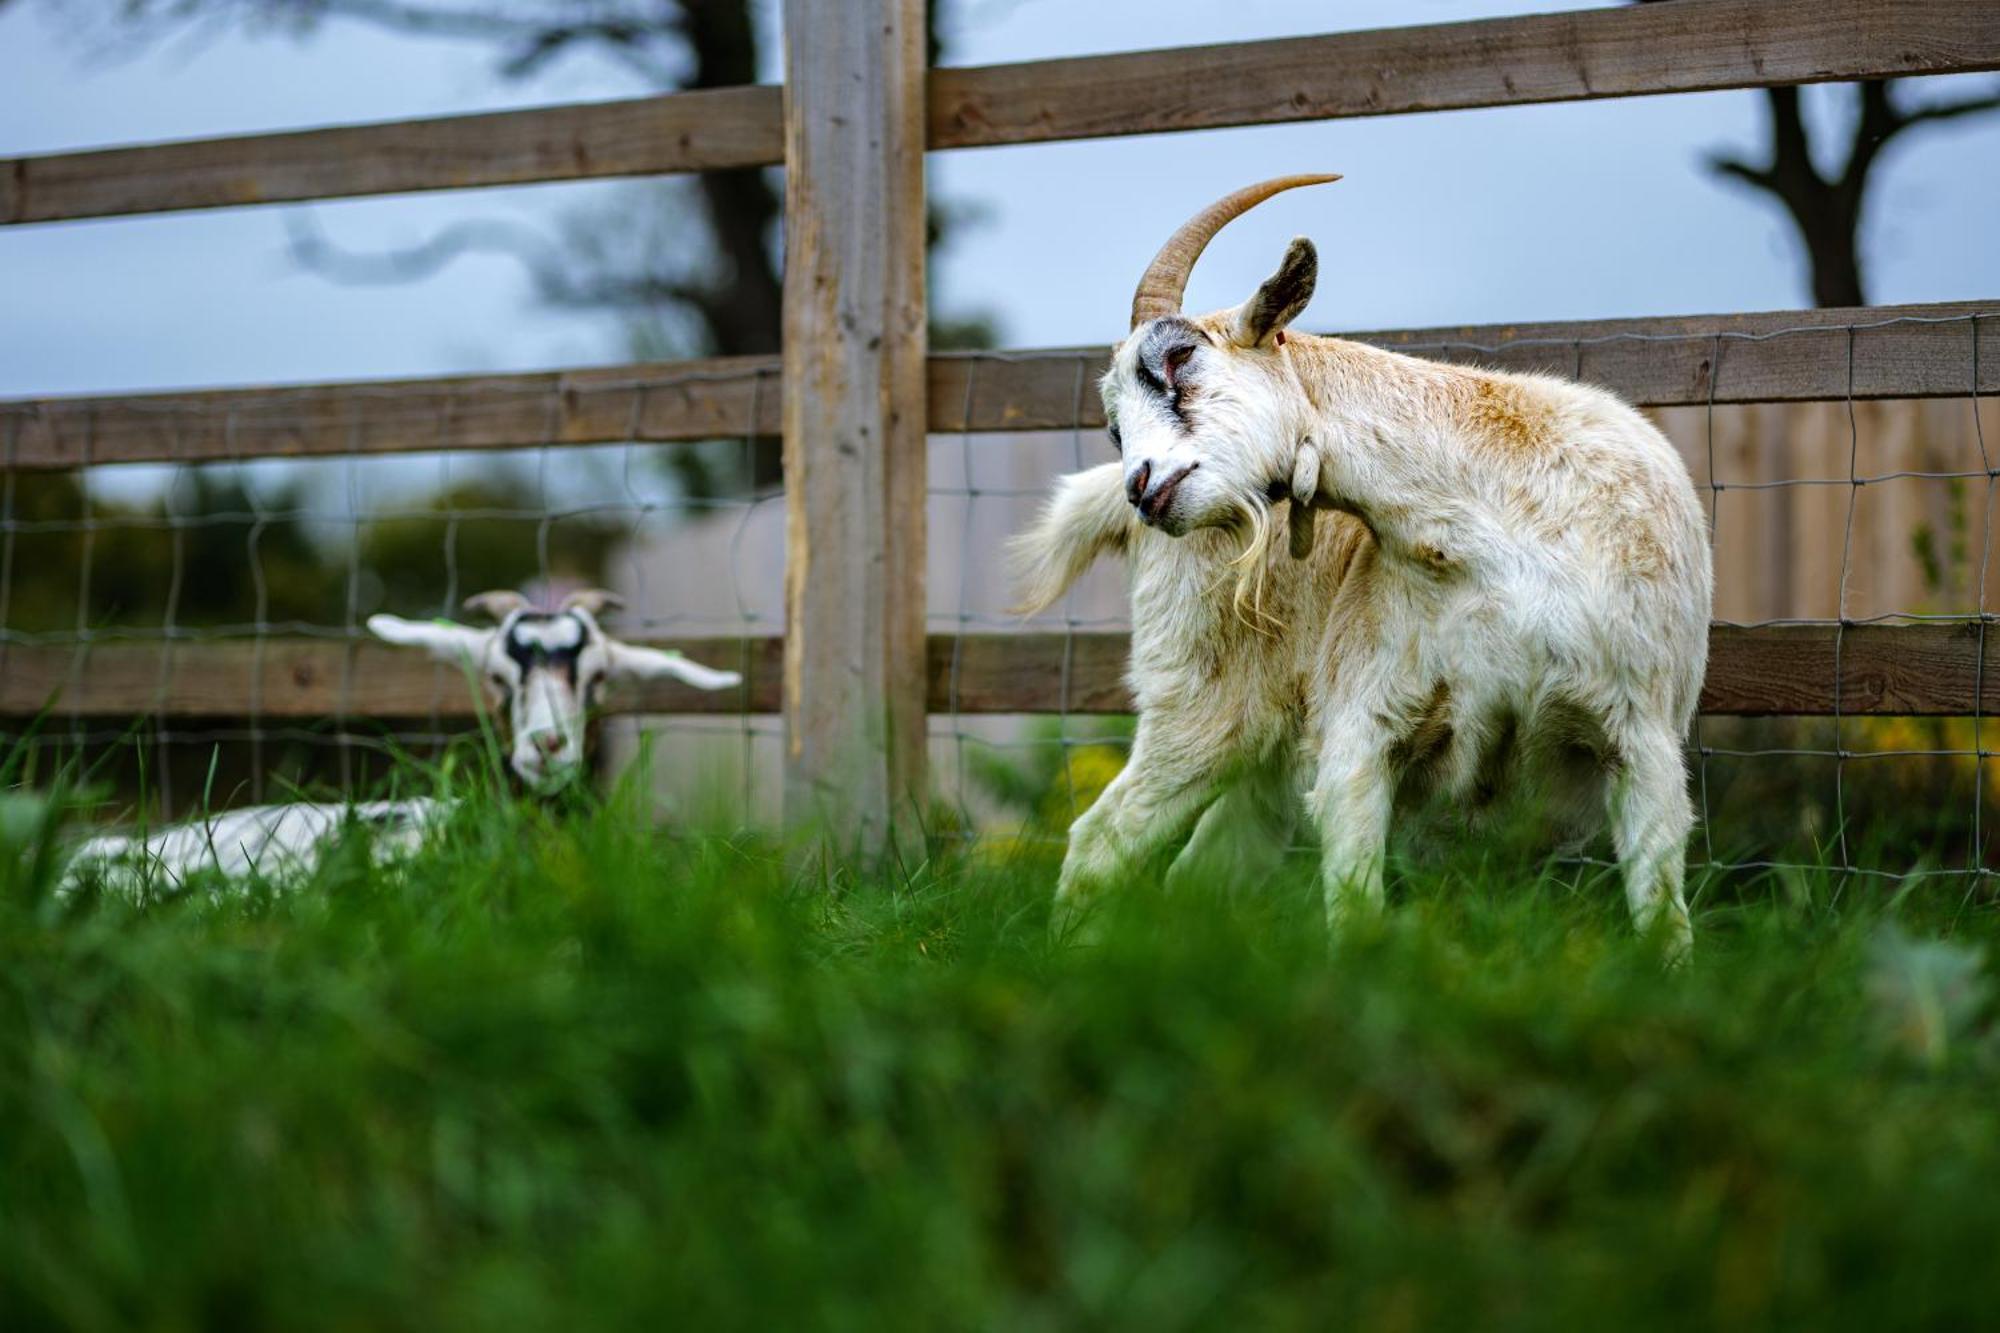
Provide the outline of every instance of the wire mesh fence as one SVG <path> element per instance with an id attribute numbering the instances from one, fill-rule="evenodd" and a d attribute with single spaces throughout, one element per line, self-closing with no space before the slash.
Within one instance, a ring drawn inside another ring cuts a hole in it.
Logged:
<path id="1" fill-rule="evenodd" d="M 128 399 L 89 409 L 1 403 L 0 739 L 42 757 L 102 759 L 116 814 L 371 789 L 395 753 L 431 754 L 473 723 L 474 705 L 461 673 L 366 643 L 367 615 L 458 616 L 462 598 L 491 586 L 603 585 L 626 599 L 614 633 L 685 644 L 710 665 L 743 671 L 742 689 L 706 701 L 653 692 L 615 700 L 600 767 L 619 771 L 647 755 L 647 780 L 667 815 L 770 825 L 780 816 L 783 759 L 774 641 L 784 628 L 785 515 L 775 436 L 780 389 L 772 362 L 684 371 L 525 377 L 423 393 L 404 388 Z M 1986 662 L 2000 414 L 1992 388 L 1996 308 L 1740 331 L 1725 319 L 1659 333 L 1382 338 L 1414 354 L 1579 377 L 1649 403 L 1707 500 L 1716 556 L 1718 633 L 1798 630 L 1825 651 L 1787 660 L 1785 680 L 1753 680 L 1759 659 L 1721 660 L 1689 751 L 1701 822 L 1690 860 L 1725 871 L 1827 863 L 1865 875 L 1991 874 L 2000 752 L 1987 714 Z M 1056 475 L 1112 458 L 1095 398 L 1103 351 L 954 354 L 933 380 L 928 499 L 931 771 L 941 833 L 1054 841 L 1121 764 L 1131 723 L 1117 712 L 1119 635 L 1128 625 L 1120 570 L 1099 569 L 1048 614 L 1024 622 L 1012 615 L 1000 543 L 1027 523 Z M 993 659 L 992 636 L 1034 636 L 1036 654 Z M 1931 626 L 1935 635 L 1881 639 L 1877 628 Z M 1030 364 L 1039 388 L 1034 411 L 1017 403 Z M 1739 702 L 1754 696 L 1798 699 L 1796 711 Z M 993 686 L 995 659 L 1030 677 Z"/>
<path id="2" fill-rule="evenodd" d="M 477 690 L 457 667 L 371 644 L 363 625 L 373 612 L 477 621 L 461 603 L 488 588 L 524 588 L 547 602 L 576 587 L 605 585 L 630 604 L 610 625 L 621 637 L 699 641 L 701 657 L 728 669 L 783 626 L 773 607 L 750 602 L 732 555 L 760 510 L 783 510 L 763 393 L 776 397 L 774 371 L 751 366 L 721 380 L 745 406 L 739 425 L 693 441 L 672 403 L 690 388 L 687 374 L 576 383 L 552 375 L 529 396 L 508 387 L 504 423 L 484 385 L 467 386 L 459 405 L 358 388 L 344 422 L 294 391 L 117 400 L 117 409 L 67 421 L 51 404 L 0 405 L 0 444 L 8 461 L 0 491 L 0 671 L 6 714 L 0 735 L 50 764 L 79 758 L 117 793 L 110 809 L 169 814 L 299 793 L 353 795 L 381 779 L 397 754 L 431 755 L 476 724 Z M 670 725 L 745 748 L 775 735 L 776 719 L 756 713 L 746 693 L 710 716 L 674 717 Z M 663 572 L 647 554 L 674 533 L 721 531 L 724 548 Z M 627 438 L 612 444 L 569 444 L 563 422 L 616 410 Z M 466 449 L 468 425 L 485 414 L 497 448 Z M 669 443 L 648 438 L 660 407 L 678 425 Z M 604 748 L 608 763 L 630 756 L 616 725 Z M 48 467 L 57 450 L 73 454 L 76 468 Z M 97 462 L 111 451 L 146 462 Z"/>

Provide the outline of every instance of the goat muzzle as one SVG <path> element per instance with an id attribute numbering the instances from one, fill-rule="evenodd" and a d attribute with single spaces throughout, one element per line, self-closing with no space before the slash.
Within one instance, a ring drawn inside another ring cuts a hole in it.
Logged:
<path id="1" fill-rule="evenodd" d="M 1135 496 L 1134 503 L 1143 521 L 1150 525 L 1157 524 L 1169 508 L 1181 483 L 1199 466 L 1199 462 L 1190 462 Z M 1142 475 L 1150 475 L 1150 468 L 1142 468 Z"/>

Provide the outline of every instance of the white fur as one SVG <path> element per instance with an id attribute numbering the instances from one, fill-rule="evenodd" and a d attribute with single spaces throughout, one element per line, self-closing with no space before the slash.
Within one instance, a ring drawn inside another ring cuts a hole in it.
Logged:
<path id="1" fill-rule="evenodd" d="M 484 686 L 489 703 L 502 710 L 509 733 L 509 766 L 531 789 L 547 795 L 572 783 L 583 769 L 588 713 L 606 680 L 673 678 L 703 690 L 727 689 L 741 683 L 738 673 L 713 669 L 690 661 L 681 654 L 617 641 L 603 632 L 590 609 L 573 604 L 546 621 L 536 619 L 522 603 L 507 607 L 499 624 L 486 630 L 438 621 L 413 621 L 385 614 L 370 616 L 367 627 L 387 642 L 424 648 L 437 659 L 473 673 Z M 532 664 L 524 671 L 505 648 L 509 635 L 550 650 L 578 649 L 575 678 Z"/>
<path id="2" fill-rule="evenodd" d="M 1690 811 L 1681 745 L 1704 672 L 1712 577 L 1704 519 L 1683 462 L 1654 427 L 1610 394 L 1573 383 L 1441 365 L 1334 339 L 1274 336 L 1237 311 L 1143 324 L 1117 348 L 1103 386 L 1107 415 L 1123 439 L 1123 460 L 1064 478 L 1040 522 L 1014 543 L 1029 610 L 1048 604 L 1102 551 L 1125 549 L 1132 570 L 1132 690 L 1140 715 L 1130 762 L 1073 829 L 1057 895 L 1066 917 L 1096 888 L 1199 824 L 1189 856 L 1227 837 L 1239 847 L 1283 846 L 1301 800 L 1319 830 L 1327 914 L 1333 923 L 1381 904 L 1385 837 L 1399 797 L 1427 788 L 1465 805 L 1532 782 L 1583 824 L 1608 817 L 1634 919 L 1643 931 L 1659 920 L 1672 956 L 1684 957 L 1692 939 L 1681 887 Z M 1303 559 L 1272 541 L 1271 490 L 1289 494 L 1302 519 L 1314 508 L 1335 511 L 1293 537 Z M 1143 524 L 1125 494 L 1179 478 Z M 1190 333 L 1197 344 L 1171 372 L 1141 359 Z"/>
<path id="3" fill-rule="evenodd" d="M 487 703 L 502 708 L 509 733 L 509 767 L 533 790 L 546 796 L 564 788 L 584 771 L 588 713 L 604 680 L 672 678 L 709 691 L 739 685 L 740 675 L 695 664 L 677 653 L 622 642 L 605 634 L 592 613 L 610 597 L 592 592 L 576 597 L 552 618 L 536 619 L 519 593 L 485 593 L 467 604 L 500 615 L 500 625 L 482 629 L 441 621 L 413 621 L 385 614 L 369 617 L 368 630 L 388 643 L 421 648 L 439 660 L 473 673 L 482 682 Z M 144 838 L 108 834 L 86 840 L 73 853 L 62 883 L 63 892 L 73 891 L 85 870 L 95 870 L 111 888 L 129 892 L 147 882 L 177 885 L 205 870 L 238 880 L 255 876 L 282 886 L 311 875 L 332 835 L 351 820 L 373 829 L 377 860 L 392 861 L 421 846 L 451 807 L 450 802 L 416 799 L 397 802 L 288 804 L 247 808 L 167 827 Z M 524 644 L 577 653 L 575 680 L 532 661 L 525 672 L 504 647 L 511 632 Z"/>
<path id="4" fill-rule="evenodd" d="M 452 808 L 451 802 L 420 798 L 411 800 L 355 803 L 303 803 L 250 807 L 168 827 L 143 838 L 105 834 L 87 840 L 74 849 L 59 891 L 74 892 L 87 872 L 113 892 L 134 893 L 149 884 L 156 888 L 179 888 L 204 871 L 239 881 L 256 877 L 277 888 L 288 887 L 311 875 L 334 835 L 350 823 L 369 835 L 371 852 L 377 864 L 393 864 L 418 849 Z"/>

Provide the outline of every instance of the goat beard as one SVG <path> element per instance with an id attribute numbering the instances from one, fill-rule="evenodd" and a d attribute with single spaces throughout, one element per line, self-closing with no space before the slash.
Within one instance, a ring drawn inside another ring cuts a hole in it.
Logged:
<path id="1" fill-rule="evenodd" d="M 1280 635 L 1286 627 L 1282 620 L 1265 609 L 1267 557 L 1279 526 L 1268 503 L 1260 496 L 1238 500 L 1238 511 L 1248 536 L 1242 551 L 1228 563 L 1237 571 L 1231 606 L 1237 618 L 1255 633 L 1272 637 Z"/>

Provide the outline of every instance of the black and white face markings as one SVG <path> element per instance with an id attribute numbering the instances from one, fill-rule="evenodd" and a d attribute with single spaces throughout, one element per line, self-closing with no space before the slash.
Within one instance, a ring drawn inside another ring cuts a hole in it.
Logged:
<path id="1" fill-rule="evenodd" d="M 1179 317 L 1157 319 L 1144 331 L 1131 355 L 1132 375 L 1145 403 L 1155 403 L 1181 433 L 1191 433 L 1190 401 L 1193 395 L 1189 364 L 1195 352 L 1210 340 L 1194 323 Z M 1115 363 L 1100 385 L 1107 432 L 1113 446 L 1122 456 L 1124 449 L 1119 392 L 1119 370 Z"/>
<path id="2" fill-rule="evenodd" d="M 586 708 L 595 701 L 607 670 L 607 655 L 601 634 L 590 620 L 573 610 L 553 613 L 522 611 L 510 617 L 500 631 L 490 663 L 492 679 L 505 698 L 512 735 L 513 766 L 531 785 L 560 781 L 580 765 L 585 741 Z"/>
<path id="3" fill-rule="evenodd" d="M 508 624 L 502 646 L 504 653 L 516 666 L 518 680 L 525 680 L 530 670 L 541 669 L 553 672 L 573 689 L 578 687 L 579 660 L 590 639 L 590 629 L 573 613 L 522 612 Z"/>
<path id="4" fill-rule="evenodd" d="M 500 715 L 510 743 L 510 768 L 537 791 L 551 792 L 581 774 L 591 746 L 589 715 L 610 676 L 636 680 L 673 680 L 703 691 L 739 687 L 741 675 L 691 662 L 674 652 L 620 642 L 607 636 L 595 620 L 597 610 L 614 602 L 609 593 L 591 591 L 574 596 L 560 611 L 535 611 L 519 593 L 495 592 L 468 599 L 468 607 L 499 620 L 495 629 L 477 629 L 442 621 L 413 621 L 381 612 L 368 618 L 369 631 L 387 643 L 424 648 L 436 659 L 458 668 L 475 667 L 484 686 L 491 709 Z"/>
<path id="5" fill-rule="evenodd" d="M 1183 433 L 1192 430 L 1187 407 L 1192 394 L 1188 366 L 1196 351 L 1208 342 L 1206 335 L 1190 321 L 1176 316 L 1155 320 L 1146 330 L 1138 346 L 1134 362 L 1136 380 L 1150 399 L 1158 401 Z"/>
<path id="6" fill-rule="evenodd" d="M 1140 327 L 1118 350 L 1101 386 L 1109 433 L 1123 460 L 1127 496 L 1145 523 L 1178 536 L 1213 511 L 1215 486 L 1197 483 L 1183 490 L 1181 485 L 1204 464 L 1194 411 L 1201 389 L 1201 364 L 1196 354 L 1213 343 L 1203 328 L 1180 316 L 1166 316 Z"/>

